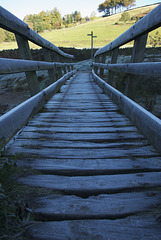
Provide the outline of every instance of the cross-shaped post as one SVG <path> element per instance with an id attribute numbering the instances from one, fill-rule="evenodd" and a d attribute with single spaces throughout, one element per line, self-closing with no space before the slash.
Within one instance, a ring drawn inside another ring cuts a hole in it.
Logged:
<path id="1" fill-rule="evenodd" d="M 91 34 L 87 34 L 87 36 L 91 36 L 91 59 L 93 59 L 93 38 L 94 38 L 98 37 L 93 35 L 93 31 L 91 31 Z"/>

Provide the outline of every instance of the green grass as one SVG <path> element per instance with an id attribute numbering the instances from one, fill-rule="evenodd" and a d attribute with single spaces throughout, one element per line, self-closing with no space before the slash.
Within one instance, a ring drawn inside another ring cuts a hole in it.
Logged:
<path id="1" fill-rule="evenodd" d="M 110 42 L 117 37 L 123 32 L 127 30 L 129 27 L 129 25 L 116 25 L 108 23 L 107 19 L 99 19 L 101 20 L 96 20 L 92 22 L 76 26 L 77 27 L 66 29 L 58 30 L 50 32 L 45 32 L 40 35 L 42 36 L 59 47 L 63 46 L 64 47 L 88 48 L 90 48 L 90 43 L 91 39 L 86 35 L 92 31 L 94 31 L 94 35 L 98 36 L 94 40 L 94 47 L 100 47 Z"/>
<path id="2" fill-rule="evenodd" d="M 111 42 L 112 41 L 124 32 L 134 24 L 134 23 L 116 25 L 116 24 L 119 20 L 121 16 L 121 12 L 112 16 L 105 18 L 99 18 L 93 21 L 77 25 L 77 26 L 69 28 L 65 28 L 58 30 L 42 32 L 40 35 L 54 44 L 59 47 L 63 46 L 64 47 L 86 48 L 90 48 L 90 37 L 86 35 L 92 31 L 98 37 L 94 39 L 94 47 L 98 48 L 103 46 Z M 145 12 L 145 11 L 153 9 L 157 5 L 152 5 L 147 7 L 139 8 L 132 10 L 129 11 L 130 15 L 132 16 L 139 13 Z M 15 43 L 0 43 L 0 50 L 7 49 L 12 49 L 17 48 L 17 44 Z M 31 48 L 37 48 L 37 46 L 33 44 L 31 44 Z"/>

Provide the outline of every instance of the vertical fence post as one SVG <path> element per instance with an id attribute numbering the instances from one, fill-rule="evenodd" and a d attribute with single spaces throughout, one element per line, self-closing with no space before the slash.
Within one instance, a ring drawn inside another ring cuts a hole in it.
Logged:
<path id="1" fill-rule="evenodd" d="M 112 51 L 111 64 L 116 64 L 117 62 L 118 55 L 119 51 L 119 48 L 117 48 Z M 113 86 L 115 85 L 114 78 L 115 73 L 113 71 L 109 71 L 108 76 L 108 83 Z"/>
<path id="2" fill-rule="evenodd" d="M 68 65 L 66 66 L 67 72 L 70 72 L 70 65 Z M 70 63 L 70 59 L 68 58 L 66 58 L 65 62 L 68 63 Z"/>
<path id="3" fill-rule="evenodd" d="M 67 68 L 66 63 L 63 68 L 64 72 L 65 75 L 67 72 Z"/>
<path id="4" fill-rule="evenodd" d="M 29 45 L 28 40 L 24 39 L 24 38 L 19 36 L 16 34 L 15 33 L 17 44 L 18 44 L 18 48 L 22 59 L 28 60 L 32 60 L 31 50 L 30 49 Z M 39 86 L 36 73 L 35 71 L 30 71 L 32 72 L 25 72 L 27 81 L 30 94 L 32 96 L 39 92 Z"/>
<path id="5" fill-rule="evenodd" d="M 50 84 L 56 81 L 56 78 L 54 66 L 53 69 L 49 69 L 48 72 L 49 77 L 50 81 Z M 43 52 L 45 61 L 48 62 L 52 62 L 51 55 L 50 54 L 50 50 L 43 48 Z"/>
<path id="6" fill-rule="evenodd" d="M 99 59 L 99 56 L 97 56 L 94 58 L 94 62 L 97 63 Z M 98 67 L 94 66 L 94 71 L 96 75 L 98 71 Z"/>
<path id="7" fill-rule="evenodd" d="M 19 51 L 22 59 L 28 60 L 32 60 L 32 57 L 30 48 L 28 42 L 29 41 L 17 35 L 15 35 L 16 37 L 16 39 L 18 46 Z M 36 73 L 35 71 L 30 71 L 32 72 L 25 72 L 27 81 L 30 94 L 32 96 L 39 92 L 39 86 Z"/>
<path id="8" fill-rule="evenodd" d="M 106 57 L 106 55 L 104 53 L 101 57 L 101 62 L 104 63 L 105 63 Z M 104 74 L 104 69 L 102 68 L 100 68 L 100 78 L 103 78 Z"/>
<path id="9" fill-rule="evenodd" d="M 64 69 L 63 67 L 64 71 L 64 74 L 68 73 L 68 67 L 65 63 Z M 63 62 L 67 63 L 68 62 L 66 57 L 65 59 L 64 57 Z"/>
<path id="10" fill-rule="evenodd" d="M 56 70 L 57 79 L 59 79 L 62 75 L 62 68 L 60 67 L 59 66 Z M 55 55 L 54 57 L 56 62 L 61 62 L 60 59 L 60 55 L 56 54 Z"/>
<path id="11" fill-rule="evenodd" d="M 136 39 L 134 43 L 134 47 L 133 49 L 131 61 L 132 63 L 136 63 L 143 62 L 144 58 L 145 51 L 147 40 L 148 34 L 144 34 Z M 137 77 L 133 75 L 129 75 L 128 78 L 126 88 L 126 95 L 130 98 L 134 100 L 135 99 L 137 83 L 138 81 L 138 77 L 136 78 Z"/>

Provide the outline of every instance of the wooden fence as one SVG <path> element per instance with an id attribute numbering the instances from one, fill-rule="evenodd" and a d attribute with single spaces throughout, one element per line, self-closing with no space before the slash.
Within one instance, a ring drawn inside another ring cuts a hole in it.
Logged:
<path id="1" fill-rule="evenodd" d="M 60 87 L 64 82 L 72 76 L 75 72 L 72 61 L 75 56 L 67 54 L 45 39 L 28 27 L 28 25 L 6 10 L 0 6 L 0 27 L 15 34 L 16 39 L 21 57 L 23 60 L 8 59 L 0 58 L 0 74 L 7 74 L 14 73 L 25 72 L 29 90 L 32 97 L 7 113 L 0 117 L 0 148 L 6 145 L 7 142 L 25 125 L 28 120 L 42 108 L 45 103 Z M 28 41 L 30 41 L 42 47 L 44 56 L 45 62 L 41 61 L 33 61 Z M 50 80 L 49 84 L 50 86 L 40 92 L 37 76 L 35 72 L 40 70 L 48 70 L 49 80 Z M 52 62 L 50 53 L 54 51 L 55 62 Z"/>
<path id="2" fill-rule="evenodd" d="M 36 44 L 37 45 L 42 47 L 44 54 L 44 58 L 46 62 L 51 62 L 51 58 L 50 53 L 51 51 L 55 53 L 55 62 L 61 62 L 61 65 L 53 64 L 52 68 L 50 64 L 50 68 L 46 63 L 46 66 L 48 70 L 50 81 L 50 83 L 54 82 L 62 76 L 62 69 L 64 69 L 64 73 L 65 73 L 70 70 L 73 66 L 72 63 L 69 65 L 63 64 L 63 62 L 71 62 L 74 57 L 73 55 L 66 54 L 53 44 L 48 41 L 35 32 L 30 28 L 29 28 L 27 24 L 19 19 L 15 16 L 6 10 L 4 8 L 0 7 L 0 27 L 4 29 L 14 33 L 15 35 L 19 50 L 22 59 L 27 60 L 32 60 L 31 50 L 30 49 L 28 41 L 30 41 Z M 20 69 L 24 66 L 28 65 L 28 69 L 26 72 L 26 76 L 29 89 L 31 96 L 39 92 L 39 87 L 37 78 L 36 73 L 36 68 L 34 71 L 33 67 L 31 67 L 31 71 L 29 71 L 29 63 L 21 62 L 20 65 Z M 11 68 L 15 67 L 16 63 L 16 61 L 14 65 L 14 63 L 12 59 L 11 63 L 7 62 L 8 66 L 10 64 Z M 0 62 L 4 67 L 4 61 L 0 58 Z M 4 73 L 4 72 L 1 66 L 1 70 L 0 73 Z M 16 66 L 17 72 L 18 70 Z M 31 65 L 33 64 L 32 62 Z M 39 65 L 40 67 L 40 62 Z M 67 69 L 68 66 L 68 70 Z"/>
<path id="3" fill-rule="evenodd" d="M 142 75 L 153 76 L 158 76 L 158 67 L 155 63 L 151 64 L 151 68 L 149 70 L 149 64 L 139 65 L 134 64 L 143 62 L 146 45 L 147 41 L 148 33 L 153 30 L 161 26 L 161 4 L 154 9 L 143 18 L 135 24 L 120 36 L 112 42 L 104 47 L 98 50 L 95 55 L 95 73 L 97 72 L 98 68 L 100 68 L 100 77 L 103 77 L 104 70 L 105 68 L 109 70 L 108 83 L 112 85 L 115 83 L 113 82 L 114 76 L 114 72 L 122 72 L 130 74 L 137 74 L 137 68 Z M 134 40 L 134 45 L 132 54 L 131 59 L 131 64 L 123 65 L 121 66 L 116 64 L 117 62 L 119 52 L 119 48 L 125 44 Z M 127 89 L 127 96 L 131 98 L 131 99 L 135 99 L 137 80 L 135 76 L 130 76 L 129 80 L 128 78 L 126 89 Z M 112 52 L 111 64 L 105 64 L 106 55 L 108 52 Z M 104 63 L 99 65 L 97 63 Z"/>
<path id="4" fill-rule="evenodd" d="M 146 137 L 153 146 L 161 153 L 161 120 L 156 117 L 134 102 L 137 82 L 139 78 L 138 75 L 141 75 L 151 77 L 161 77 L 161 62 L 150 62 L 143 63 L 148 34 L 151 31 L 161 26 L 161 4 L 154 9 L 143 18 L 112 42 L 104 47 L 98 50 L 95 55 L 94 61 L 94 65 L 93 76 L 97 82 L 121 109 L 131 120 Z M 131 62 L 126 64 L 117 64 L 117 61 L 119 52 L 119 48 L 134 39 L 134 45 L 131 58 Z M 115 73 L 120 73 L 128 75 L 126 86 L 126 93 L 127 97 L 123 94 L 118 91 L 114 88 L 115 83 L 114 78 Z M 102 80 L 104 73 L 105 68 L 109 71 L 108 74 L 108 78 L 107 82 Z M 106 65 L 106 55 L 111 51 L 111 63 Z"/>

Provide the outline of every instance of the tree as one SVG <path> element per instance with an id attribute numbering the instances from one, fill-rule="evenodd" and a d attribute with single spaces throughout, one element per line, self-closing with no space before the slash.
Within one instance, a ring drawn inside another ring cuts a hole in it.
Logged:
<path id="1" fill-rule="evenodd" d="M 105 12 L 105 15 L 110 15 L 112 13 L 113 15 L 114 9 L 116 14 L 117 8 L 126 7 L 128 9 L 132 6 L 134 6 L 136 1 L 137 0 L 107 0 L 103 3 L 99 4 L 98 9 L 99 12 Z"/>
<path id="2" fill-rule="evenodd" d="M 118 7 L 119 9 L 120 3 L 120 1 L 118 0 L 111 0 L 111 1 L 110 5 L 112 10 L 112 15 L 113 13 L 114 8 L 115 10 L 115 14 Z"/>
<path id="3" fill-rule="evenodd" d="M 122 6 L 127 8 L 128 9 L 133 6 L 135 6 L 135 4 L 136 0 L 123 0 L 121 1 L 122 3 L 121 2 Z"/>
<path id="4" fill-rule="evenodd" d="M 43 32 L 45 29 L 42 17 L 39 15 L 34 14 L 33 17 L 33 25 L 34 31 L 38 32 L 36 33 Z"/>
<path id="5" fill-rule="evenodd" d="M 110 15 L 110 11 L 111 5 L 110 4 L 111 0 L 107 0 L 103 3 L 102 3 L 98 6 L 98 10 L 99 12 L 103 12 L 104 10 L 105 15 Z"/>
<path id="6" fill-rule="evenodd" d="M 25 16 L 24 20 L 33 30 L 37 32 L 41 32 L 45 30 L 57 29 L 61 27 L 62 21 L 61 15 L 57 8 L 55 8 L 51 11 L 47 11 L 45 12 L 43 11 L 38 14 L 30 15 Z"/>
<path id="7" fill-rule="evenodd" d="M 77 11 L 75 11 L 74 14 L 74 21 L 77 22 L 81 21 L 81 13 Z"/>

